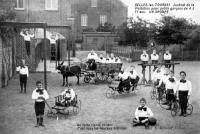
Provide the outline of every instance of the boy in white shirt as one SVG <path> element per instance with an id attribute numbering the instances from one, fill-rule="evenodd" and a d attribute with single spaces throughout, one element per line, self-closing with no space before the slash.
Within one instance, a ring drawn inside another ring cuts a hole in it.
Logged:
<path id="1" fill-rule="evenodd" d="M 121 93 L 123 92 L 124 87 L 126 87 L 127 91 L 130 89 L 130 84 L 128 79 L 130 74 L 125 70 L 125 71 L 119 73 L 118 77 L 119 77 L 120 82 L 118 88 L 118 92 Z"/>
<path id="2" fill-rule="evenodd" d="M 141 98 L 140 101 L 140 106 L 136 108 L 138 109 L 135 110 L 135 118 L 133 120 L 133 125 L 134 127 L 138 125 L 144 125 L 147 130 L 149 127 L 149 125 L 155 125 L 157 121 L 153 116 L 153 113 L 150 108 L 146 106 L 146 102 L 147 103 L 145 98 Z"/>
<path id="3" fill-rule="evenodd" d="M 42 88 L 42 83 L 39 81 L 37 81 L 36 84 L 37 88 L 33 91 L 32 95 L 32 99 L 35 100 L 35 104 L 34 105 L 36 117 L 37 123 L 35 127 L 41 126 L 44 127 L 43 120 L 45 106 L 45 102 L 48 98 L 49 100 L 49 96 L 46 90 Z"/>
<path id="4" fill-rule="evenodd" d="M 166 52 L 164 54 L 164 63 L 170 63 L 172 58 L 172 56 L 169 51 L 170 50 L 166 50 Z M 170 68 L 172 66 L 170 65 L 165 65 L 166 68 Z"/>
<path id="5" fill-rule="evenodd" d="M 157 64 L 158 62 L 159 56 L 156 52 L 156 50 L 153 50 L 153 54 L 152 52 L 151 57 L 152 64 Z M 158 66 L 154 65 L 154 72 L 155 70 L 157 67 Z"/>
<path id="6" fill-rule="evenodd" d="M 25 65 L 25 60 L 23 59 L 21 60 L 22 64 L 22 65 L 17 67 L 16 70 L 18 73 L 19 71 L 20 83 L 21 90 L 20 92 L 21 94 L 24 90 L 24 93 L 26 93 L 27 79 L 29 76 L 29 71 L 28 66 Z"/>
<path id="7" fill-rule="evenodd" d="M 25 44 L 28 57 L 30 54 L 30 42 L 32 37 L 33 39 L 34 35 L 35 34 L 29 34 L 29 31 L 27 30 L 26 29 L 25 34 L 22 32 L 20 32 L 20 35 L 24 37 Z"/>
<path id="8" fill-rule="evenodd" d="M 66 89 L 60 94 L 65 96 L 64 97 L 64 98 L 61 102 L 62 105 L 67 106 L 75 99 L 75 93 L 73 89 L 72 88 L 68 88 Z"/>
<path id="9" fill-rule="evenodd" d="M 176 89 L 177 93 L 177 97 L 179 100 L 180 105 L 181 109 L 181 113 L 180 116 L 186 116 L 187 114 L 186 112 L 188 101 L 190 97 L 192 90 L 192 85 L 190 81 L 186 79 L 186 73 L 185 71 L 181 71 L 180 74 L 181 79 L 177 82 L 177 86 Z"/>
<path id="10" fill-rule="evenodd" d="M 144 64 L 148 64 L 149 58 L 149 57 L 145 50 L 143 50 L 143 52 L 140 57 L 141 61 L 143 65 L 142 66 L 142 72 L 144 72 L 146 67 Z"/>
<path id="11" fill-rule="evenodd" d="M 132 66 L 131 70 L 129 74 L 131 85 L 132 85 L 136 86 L 139 80 L 140 79 L 136 70 L 135 71 L 135 66 Z M 133 88 L 133 90 L 134 90 L 134 89 Z"/>

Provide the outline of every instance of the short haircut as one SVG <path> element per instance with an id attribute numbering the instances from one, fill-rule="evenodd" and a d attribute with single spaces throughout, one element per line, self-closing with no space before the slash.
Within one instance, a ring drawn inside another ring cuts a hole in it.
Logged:
<path id="1" fill-rule="evenodd" d="M 43 83 L 40 81 L 36 81 L 36 85 L 41 84 Z"/>
<path id="2" fill-rule="evenodd" d="M 181 71 L 180 74 L 181 76 L 182 72 L 186 77 L 186 72 L 185 71 Z"/>
<path id="3" fill-rule="evenodd" d="M 146 99 L 145 98 L 141 98 L 140 101 L 141 102 L 142 101 L 146 103 L 147 103 Z"/>

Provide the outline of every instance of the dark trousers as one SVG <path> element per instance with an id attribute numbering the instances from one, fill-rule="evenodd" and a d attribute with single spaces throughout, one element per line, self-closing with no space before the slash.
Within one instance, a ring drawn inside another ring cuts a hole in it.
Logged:
<path id="1" fill-rule="evenodd" d="M 166 92 L 166 98 L 167 102 L 171 105 L 171 103 L 175 101 L 175 97 L 173 89 L 167 89 Z"/>
<path id="2" fill-rule="evenodd" d="M 136 85 L 138 82 L 140 78 L 137 76 L 136 79 L 132 79 L 130 80 L 132 85 Z"/>
<path id="3" fill-rule="evenodd" d="M 34 108 L 35 108 L 36 119 L 37 121 L 37 125 L 43 125 L 43 119 L 45 106 L 45 102 L 43 101 L 41 102 L 35 102 Z"/>
<path id="4" fill-rule="evenodd" d="M 152 60 L 152 64 L 157 64 L 158 62 L 158 60 Z M 157 66 L 158 65 L 154 65 L 154 72 L 156 70 Z"/>
<path id="5" fill-rule="evenodd" d="M 140 122 L 146 119 L 148 119 L 147 123 L 146 121 L 145 123 L 149 125 L 156 125 L 157 120 L 155 120 L 157 119 L 153 117 L 147 118 L 149 117 L 139 117 L 139 122 L 138 122 L 135 117 L 133 120 L 134 125 L 142 125 L 144 124 Z"/>
<path id="6" fill-rule="evenodd" d="M 172 61 L 170 60 L 164 60 L 164 63 L 170 63 Z M 167 68 L 171 68 L 171 65 L 169 64 L 164 66 Z"/>
<path id="7" fill-rule="evenodd" d="M 143 74 L 146 68 L 147 67 L 143 64 L 148 64 L 148 61 L 142 61 L 142 72 Z"/>
<path id="8" fill-rule="evenodd" d="M 158 94 L 158 99 L 161 100 L 163 96 L 165 88 L 165 84 L 163 82 L 160 87 L 157 88 Z"/>
<path id="9" fill-rule="evenodd" d="M 30 41 L 25 41 L 25 44 L 27 55 L 30 55 Z"/>
<path id="10" fill-rule="evenodd" d="M 188 91 L 179 91 L 179 100 L 181 111 L 182 114 L 186 114 L 186 112 L 188 101 L 187 96 L 188 98 Z"/>
<path id="11" fill-rule="evenodd" d="M 24 88 L 24 93 L 26 93 L 26 89 L 27 81 L 27 75 L 21 75 L 20 73 L 20 83 L 21 91 L 22 93 Z"/>
<path id="12" fill-rule="evenodd" d="M 129 78 L 125 80 L 121 80 L 118 87 L 119 91 L 118 89 L 119 92 L 123 92 L 123 88 L 125 87 L 127 91 L 130 89 L 130 83 L 128 82 L 130 82 Z"/>

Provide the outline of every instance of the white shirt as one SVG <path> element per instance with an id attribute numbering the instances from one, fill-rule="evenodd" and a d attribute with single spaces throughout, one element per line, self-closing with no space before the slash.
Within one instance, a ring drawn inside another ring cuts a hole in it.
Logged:
<path id="1" fill-rule="evenodd" d="M 164 54 L 164 60 L 171 60 L 172 57 L 170 53 L 169 54 L 165 53 Z"/>
<path id="2" fill-rule="evenodd" d="M 188 91 L 188 95 L 191 95 L 192 87 L 192 85 L 190 81 L 188 80 L 187 79 L 185 83 L 180 82 L 180 79 L 177 83 L 176 90 L 179 91 Z"/>
<path id="3" fill-rule="evenodd" d="M 110 60 L 110 58 L 106 58 L 105 61 L 105 63 L 111 63 Z"/>
<path id="4" fill-rule="evenodd" d="M 176 93 L 176 89 L 177 79 L 174 77 L 170 77 L 169 75 L 165 77 L 164 76 L 164 80 L 163 78 L 162 81 L 165 85 L 165 88 L 168 89 L 173 89 L 174 93 Z M 175 79 L 174 80 L 174 82 L 171 82 L 170 79 L 171 78 Z"/>
<path id="5" fill-rule="evenodd" d="M 146 108 L 146 111 L 142 109 L 143 110 L 139 110 L 139 106 L 136 110 L 135 113 L 135 118 L 138 119 L 140 118 L 138 117 L 153 117 L 153 113 L 149 107 L 145 106 L 143 107 Z"/>
<path id="6" fill-rule="evenodd" d="M 115 63 L 115 58 L 109 58 L 109 63 Z"/>
<path id="7" fill-rule="evenodd" d="M 70 91 L 69 89 L 70 93 L 67 93 L 65 92 L 69 90 L 67 89 L 66 89 L 60 94 L 62 95 L 66 95 L 64 96 L 71 99 L 69 100 L 73 100 L 75 97 L 75 93 L 73 89 L 72 90 L 72 87 Z"/>
<path id="8" fill-rule="evenodd" d="M 50 44 L 56 44 L 56 40 L 59 38 L 56 36 L 54 37 L 49 37 L 48 39 L 50 40 Z"/>
<path id="9" fill-rule="evenodd" d="M 106 59 L 104 57 L 100 58 L 102 57 L 98 58 L 97 62 L 102 63 L 106 63 Z"/>
<path id="10" fill-rule="evenodd" d="M 87 59 L 91 59 L 98 60 L 99 58 L 97 54 L 95 53 L 91 54 L 93 53 L 89 53 L 87 57 Z"/>
<path id="11" fill-rule="evenodd" d="M 136 78 L 138 75 L 136 71 L 137 70 L 130 70 L 134 72 L 133 73 L 129 73 L 130 78 L 132 79 L 136 79 Z"/>
<path id="12" fill-rule="evenodd" d="M 21 67 L 22 66 L 18 66 L 16 69 L 17 72 L 18 70 L 19 74 L 23 75 L 27 75 L 28 78 L 29 76 L 29 71 L 27 66 Z"/>
<path id="13" fill-rule="evenodd" d="M 41 94 L 38 92 L 36 92 L 38 88 L 36 88 L 32 93 L 32 99 L 33 99 L 37 102 L 41 102 L 45 100 L 41 99 L 38 99 L 38 97 L 42 97 L 46 100 L 49 99 L 49 96 L 46 90 L 44 88 L 43 90 L 43 94 Z"/>
<path id="14" fill-rule="evenodd" d="M 152 75 L 152 79 L 155 83 L 159 78 L 160 80 L 163 79 L 164 75 L 163 70 L 162 72 L 162 68 L 158 74 L 157 70 L 157 68 L 154 73 Z"/>
<path id="15" fill-rule="evenodd" d="M 122 63 L 120 59 L 118 58 L 116 58 L 115 63 Z"/>
<path id="16" fill-rule="evenodd" d="M 148 61 L 149 59 L 149 58 L 148 54 L 142 54 L 140 57 L 141 61 Z"/>
<path id="17" fill-rule="evenodd" d="M 159 55 L 157 54 L 153 55 L 155 54 L 151 54 L 151 60 L 158 60 L 159 59 Z"/>
<path id="18" fill-rule="evenodd" d="M 127 72 L 123 72 L 125 73 L 119 73 L 118 77 L 121 78 L 123 79 L 121 80 L 125 80 L 129 78 L 128 77 L 131 75 Z"/>
<path id="19" fill-rule="evenodd" d="M 30 41 L 32 37 L 33 38 L 35 36 L 30 34 L 26 35 L 22 33 L 24 32 L 20 32 L 20 35 L 23 36 L 25 41 Z"/>

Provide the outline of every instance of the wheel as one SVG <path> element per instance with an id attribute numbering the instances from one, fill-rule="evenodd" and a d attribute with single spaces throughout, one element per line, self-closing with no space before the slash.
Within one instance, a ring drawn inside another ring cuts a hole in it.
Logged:
<path id="1" fill-rule="evenodd" d="M 173 102 L 175 103 L 172 103 L 171 111 L 171 115 L 174 117 L 175 116 L 179 113 L 180 109 L 179 104 L 178 102 Z"/>
<path id="2" fill-rule="evenodd" d="M 110 75 L 107 79 L 107 82 L 110 83 L 113 81 L 113 77 L 112 79 Z"/>
<path id="3" fill-rule="evenodd" d="M 86 75 L 84 77 L 84 81 L 85 83 L 89 83 L 91 79 L 90 76 Z"/>
<path id="4" fill-rule="evenodd" d="M 57 114 L 56 110 L 52 109 L 53 110 L 48 110 L 47 115 L 48 118 L 56 118 L 57 116 L 56 112 Z"/>
<path id="5" fill-rule="evenodd" d="M 192 104 L 188 104 L 186 111 L 187 115 L 191 115 L 193 112 L 193 108 Z"/>
<path id="6" fill-rule="evenodd" d="M 77 114 L 80 112 L 81 108 L 81 100 L 77 100 L 76 105 L 73 106 L 73 112 Z"/>
<path id="7" fill-rule="evenodd" d="M 164 93 L 161 98 L 162 99 L 156 99 L 158 100 L 158 104 L 159 104 L 161 108 L 165 109 L 169 108 L 169 106 L 164 104 L 164 102 L 165 104 L 167 100 L 166 99 L 166 94 Z"/>
<path id="8" fill-rule="evenodd" d="M 108 98 L 112 97 L 115 93 L 115 92 L 113 88 L 108 88 L 106 91 L 106 97 Z"/>

